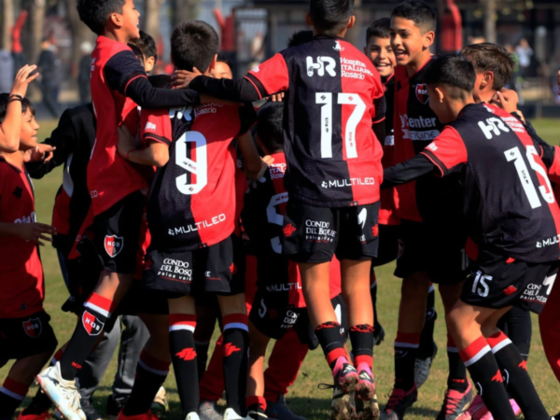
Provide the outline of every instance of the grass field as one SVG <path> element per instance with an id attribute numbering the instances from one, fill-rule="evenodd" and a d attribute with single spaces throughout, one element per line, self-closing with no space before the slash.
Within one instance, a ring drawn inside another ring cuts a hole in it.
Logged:
<path id="1" fill-rule="evenodd" d="M 379 318 L 387 333 L 386 341 L 375 349 L 375 372 L 380 403 L 385 404 L 393 379 L 393 357 L 392 342 L 396 334 L 397 312 L 399 300 L 400 281 L 392 276 L 393 263 L 378 269 L 378 305 Z M 302 367 L 300 375 L 288 394 L 289 405 L 297 413 L 311 419 L 327 419 L 331 392 L 316 389 L 319 382 L 333 383 L 320 349 L 309 354 Z M 428 380 L 419 393 L 419 400 L 408 413 L 407 418 L 413 420 L 435 418 L 439 410 L 446 387 L 447 358 L 445 352 L 446 339 L 442 305 L 438 298 L 437 307 L 440 318 L 436 324 L 435 339 L 440 349 Z M 60 311 L 60 307 L 67 295 L 60 273 L 56 256 L 52 248 L 46 247 L 42 252 L 46 278 L 46 296 L 45 307 L 52 317 L 52 323 L 60 343 L 64 342 L 69 338 L 75 323 L 74 317 Z M 560 409 L 560 387 L 549 367 L 544 355 L 536 318 L 533 318 L 533 340 L 529 362 L 529 369 L 538 390 L 550 412 L 557 413 Z M 61 173 L 59 169 L 35 184 L 37 213 L 39 221 L 49 223 L 55 194 L 61 182 Z M 560 121 L 546 120 L 533 121 L 537 132 L 546 140 L 555 144 L 560 144 Z M 103 382 L 95 396 L 95 406 L 102 415 L 116 369 L 116 360 L 114 359 Z M 170 410 L 167 415 L 168 420 L 181 420 L 180 407 L 177 395 L 174 377 L 171 372 L 165 384 L 170 400 Z M 41 139 L 47 136 L 55 126 L 55 122 L 42 122 Z M 10 367 L 0 368 L 0 379 L 4 379 Z M 34 386 L 29 395 L 34 395 L 36 389 Z M 28 405 L 28 398 L 23 405 Z"/>

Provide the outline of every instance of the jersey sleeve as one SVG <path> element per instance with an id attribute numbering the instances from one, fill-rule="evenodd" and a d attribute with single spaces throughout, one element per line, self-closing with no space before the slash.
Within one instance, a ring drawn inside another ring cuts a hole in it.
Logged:
<path id="1" fill-rule="evenodd" d="M 247 103 L 239 109 L 240 129 L 238 135 L 244 134 L 251 129 L 256 122 L 257 118 L 256 110 L 251 103 Z"/>
<path id="2" fill-rule="evenodd" d="M 553 152 L 552 163 L 550 167 L 548 169 L 548 173 L 550 180 L 556 183 L 560 183 L 560 147 L 556 146 L 553 147 Z"/>
<path id="3" fill-rule="evenodd" d="M 387 104 L 385 96 L 378 97 L 374 101 L 372 120 L 372 124 L 376 124 L 380 123 L 385 120 L 387 109 Z"/>
<path id="4" fill-rule="evenodd" d="M 129 84 L 134 80 L 138 78 L 148 78 L 140 62 L 131 50 L 126 50 L 116 54 L 108 60 L 104 68 L 104 73 L 107 84 L 111 89 L 119 92 L 124 95 Z"/>
<path id="5" fill-rule="evenodd" d="M 245 78 L 254 84 L 256 90 L 261 93 L 261 97 L 265 97 L 276 93 L 288 90 L 289 86 L 289 73 L 287 64 L 282 54 L 278 53 L 250 71 Z"/>
<path id="6" fill-rule="evenodd" d="M 146 147 L 149 141 L 153 141 L 170 146 L 172 142 L 172 128 L 171 121 L 168 110 L 145 110 L 143 109 L 141 113 L 141 119 L 140 123 L 141 129 L 141 141 Z"/>
<path id="7" fill-rule="evenodd" d="M 444 129 L 440 135 L 420 153 L 426 156 L 438 169 L 441 176 L 445 176 L 460 169 L 463 165 L 467 163 L 468 156 L 466 147 L 462 139 L 456 130 L 449 126 Z"/>

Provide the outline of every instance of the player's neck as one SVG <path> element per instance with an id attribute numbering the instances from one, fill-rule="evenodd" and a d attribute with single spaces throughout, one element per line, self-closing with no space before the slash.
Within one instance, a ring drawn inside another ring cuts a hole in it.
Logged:
<path id="1" fill-rule="evenodd" d="M 406 65 L 407 73 L 407 77 L 411 77 L 419 70 L 430 60 L 432 55 L 429 49 L 427 49 L 420 54 L 413 60 Z"/>
<path id="2" fill-rule="evenodd" d="M 453 117 L 453 121 L 457 119 L 460 114 L 467 105 L 475 104 L 475 102 L 472 96 L 471 96 L 464 100 L 459 100 L 451 101 L 448 103 L 449 109 Z"/>
<path id="3" fill-rule="evenodd" d="M 20 169 L 22 169 L 24 165 L 24 154 L 26 154 L 22 151 L 18 150 L 18 151 L 10 153 L 4 152 L 0 152 L 0 156 L 1 156 L 10 164 Z"/>
<path id="4" fill-rule="evenodd" d="M 105 28 L 104 32 L 103 30 L 102 36 L 103 36 L 114 41 L 126 44 L 130 41 L 123 33 L 122 31 L 117 30 L 113 30 Z"/>

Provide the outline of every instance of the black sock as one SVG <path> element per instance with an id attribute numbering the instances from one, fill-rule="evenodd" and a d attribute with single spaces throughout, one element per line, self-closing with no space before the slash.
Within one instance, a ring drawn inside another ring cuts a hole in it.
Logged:
<path id="1" fill-rule="evenodd" d="M 354 364 L 357 368 L 362 363 L 366 363 L 372 370 L 373 364 L 373 357 L 374 335 L 373 337 L 374 330 L 371 325 L 364 324 L 362 325 L 356 325 L 350 328 L 350 332 L 349 333 L 352 346 L 352 352 L 354 356 Z"/>
<path id="2" fill-rule="evenodd" d="M 415 362 L 417 356 L 420 337 L 420 334 L 397 332 L 397 337 L 394 344 L 395 379 L 395 388 L 403 389 L 407 391 L 411 389 L 415 384 L 414 380 Z"/>
<path id="3" fill-rule="evenodd" d="M 152 403 L 159 389 L 164 382 L 169 371 L 169 362 L 160 360 L 152 356 L 143 350 L 139 358 L 136 373 L 136 377 L 131 394 L 123 410 L 123 414 L 127 416 L 143 414 L 147 413 L 150 409 Z"/>
<path id="4" fill-rule="evenodd" d="M 334 369 L 336 362 L 339 357 L 346 357 L 347 355 L 344 348 L 344 344 L 341 332 L 341 325 L 337 322 L 327 322 L 318 326 L 315 330 L 315 334 L 323 350 L 326 359 L 331 369 Z"/>
<path id="5" fill-rule="evenodd" d="M 84 311 L 80 318 L 70 341 L 60 361 L 61 375 L 66 380 L 74 380 L 79 369 L 81 369 L 88 356 L 104 329 L 105 324 L 110 316 L 112 301 L 94 293 L 90 297 L 84 304 Z"/>
<path id="6" fill-rule="evenodd" d="M 377 331 L 378 328 L 379 330 L 380 324 L 378 320 L 377 305 L 376 306 L 377 300 L 377 288 L 378 290 L 376 276 L 374 271 L 372 267 L 372 270 L 370 282 L 371 284 L 370 289 L 370 293 L 372 301 L 373 308 L 374 314 L 374 327 Z"/>
<path id="7" fill-rule="evenodd" d="M 36 394 L 27 408 L 25 408 L 22 412 L 23 415 L 38 415 L 43 413 L 48 410 L 52 407 L 52 402 L 48 396 L 39 388 Z"/>
<path id="8" fill-rule="evenodd" d="M 469 385 L 465 366 L 459 355 L 459 353 L 451 336 L 448 333 L 447 338 L 447 351 L 449 367 L 449 373 L 447 383 L 448 388 L 461 392 L 465 392 Z"/>
<path id="9" fill-rule="evenodd" d="M 424 328 L 421 333 L 419 346 L 417 356 L 418 359 L 424 360 L 433 356 L 434 350 L 434 341 L 433 337 L 434 333 L 435 322 L 437 318 L 437 313 L 435 307 L 435 292 L 432 284 L 427 299 Z"/>
<path id="10" fill-rule="evenodd" d="M 516 418 L 512 409 L 503 381 L 503 377 L 490 347 L 482 335 L 466 348 L 460 352 L 460 356 L 468 370 L 481 398 L 495 419 L 504 420 L 515 420 Z"/>
<path id="11" fill-rule="evenodd" d="M 234 409 L 236 413 L 243 417 L 246 417 L 246 400 L 248 357 L 248 320 L 247 315 L 241 314 L 231 314 L 223 317 L 223 365 L 227 407 Z"/>
<path id="12" fill-rule="evenodd" d="M 518 349 L 523 359 L 528 360 L 532 336 L 532 322 L 530 312 L 527 310 L 515 307 L 513 307 L 498 321 L 498 328 L 503 331 Z"/>
<path id="13" fill-rule="evenodd" d="M 502 371 L 507 390 L 519 405 L 526 420 L 540 420 L 550 418 L 539 396 L 527 371 L 527 363 L 521 356 L 519 351 L 504 333 L 500 331 L 487 339 L 491 347 L 498 365 Z"/>
<path id="14" fill-rule="evenodd" d="M 169 316 L 169 335 L 170 351 L 176 379 L 178 392 L 183 410 L 183 416 L 197 411 L 199 402 L 199 389 L 198 380 L 197 357 L 193 333 L 196 326 L 196 315 L 173 314 Z"/>
<path id="15" fill-rule="evenodd" d="M 4 382 L 0 390 L 0 419 L 11 419 L 17 409 L 24 399 L 30 386 L 18 382 L 8 377 Z"/>
<path id="16" fill-rule="evenodd" d="M 208 362 L 209 342 L 202 343 L 195 341 L 195 349 L 197 357 L 197 367 L 198 377 L 199 381 L 200 381 L 205 371 Z"/>

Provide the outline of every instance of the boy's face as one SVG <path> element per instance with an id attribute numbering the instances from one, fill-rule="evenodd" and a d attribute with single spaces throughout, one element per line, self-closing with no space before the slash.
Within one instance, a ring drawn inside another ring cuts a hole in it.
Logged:
<path id="1" fill-rule="evenodd" d="M 397 65 L 407 65 L 415 62 L 419 59 L 424 60 L 426 55 L 430 54 L 429 48 L 432 44 L 434 40 L 434 32 L 428 31 L 424 33 L 416 24 L 413 20 L 400 17 L 391 17 L 391 43 L 393 51 L 395 55 Z"/>
<path id="2" fill-rule="evenodd" d="M 21 128 L 20 137 L 20 150 L 24 151 L 33 148 L 37 145 L 37 134 L 40 127 L 30 109 L 28 109 L 22 116 L 23 119 Z"/>
<path id="3" fill-rule="evenodd" d="M 378 71 L 381 77 L 386 78 L 393 74 L 396 61 L 391 45 L 391 38 L 382 38 L 371 36 L 364 50 L 365 55 L 367 56 Z"/>
<path id="4" fill-rule="evenodd" d="M 125 0 L 122 13 L 122 28 L 126 34 L 129 40 L 132 40 L 140 38 L 139 26 L 140 20 L 140 13 L 136 8 L 134 4 L 134 0 Z"/>
<path id="5" fill-rule="evenodd" d="M 212 72 L 212 76 L 217 79 L 232 79 L 233 77 L 230 67 L 225 63 L 223 62 L 216 62 L 215 66 Z"/>

